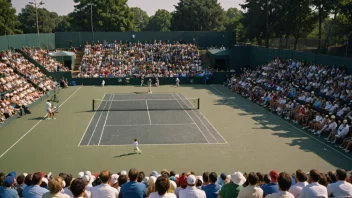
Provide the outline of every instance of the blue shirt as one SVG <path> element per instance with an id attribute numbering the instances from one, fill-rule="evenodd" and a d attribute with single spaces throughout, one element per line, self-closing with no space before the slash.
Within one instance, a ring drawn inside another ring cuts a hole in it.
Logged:
<path id="1" fill-rule="evenodd" d="M 17 191 L 13 189 L 6 187 L 1 186 L 0 189 L 0 198 L 19 198 Z"/>
<path id="2" fill-rule="evenodd" d="M 202 186 L 201 188 L 204 192 L 205 190 L 206 196 L 208 198 L 217 198 L 218 194 L 218 192 L 221 188 L 221 186 L 217 184 L 209 184 L 205 186 Z"/>
<path id="3" fill-rule="evenodd" d="M 37 185 L 33 185 L 35 186 L 28 186 L 24 188 L 22 194 L 24 198 L 42 198 L 42 195 L 47 192 L 49 192 L 48 190 Z"/>
<path id="4" fill-rule="evenodd" d="M 129 197 L 138 198 L 145 198 L 146 196 L 146 190 L 145 185 L 137 182 L 130 181 L 122 185 L 120 190 L 119 197 L 120 198 L 131 198 Z"/>
<path id="5" fill-rule="evenodd" d="M 270 183 L 261 187 L 263 191 L 264 197 L 269 194 L 277 193 L 279 191 L 278 186 L 278 184 L 276 183 Z"/>

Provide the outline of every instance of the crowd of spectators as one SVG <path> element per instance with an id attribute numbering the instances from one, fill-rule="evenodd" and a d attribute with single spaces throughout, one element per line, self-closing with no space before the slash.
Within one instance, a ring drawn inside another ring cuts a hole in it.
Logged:
<path id="1" fill-rule="evenodd" d="M 128 171 L 124 171 L 114 174 L 106 170 L 93 174 L 89 171 L 81 172 L 74 176 L 66 173 L 61 173 L 55 177 L 50 173 L 37 172 L 32 174 L 25 173 L 17 176 L 15 171 L 8 174 L 0 173 L 0 198 L 15 198 L 19 197 L 30 198 L 77 198 L 81 197 L 90 198 L 199 198 L 244 198 L 251 197 L 255 198 L 272 197 L 304 198 L 327 197 L 352 197 L 352 173 L 350 176 L 344 169 L 338 169 L 334 172 L 322 173 L 315 169 L 311 170 L 307 173 L 300 169 L 293 174 L 285 172 L 278 173 L 277 171 L 273 170 L 266 174 L 252 172 L 248 173 L 235 172 L 230 175 L 205 172 L 200 176 L 196 176 L 195 172 L 184 172 L 178 175 L 173 171 L 161 170 L 160 175 L 156 170 L 147 175 L 142 171 L 133 168 Z"/>
<path id="2" fill-rule="evenodd" d="M 201 76 L 205 75 L 200 58 L 197 47 L 191 44 L 179 44 L 181 43 L 170 44 L 154 41 L 154 44 L 136 42 L 138 43 L 126 43 L 124 44 L 120 42 L 109 43 L 105 42 L 92 45 L 86 43 L 82 60 L 81 69 L 80 67 L 81 72 L 77 77 L 88 78 L 95 78 L 106 77 L 110 78 L 119 77 L 140 77 L 141 75 L 145 75 L 145 77 L 178 77 Z"/>
<path id="3" fill-rule="evenodd" d="M 238 76 L 233 75 L 225 81 L 224 86 L 228 86 L 236 92 L 242 95 L 275 113 L 294 123 L 303 125 L 303 129 L 318 136 L 325 136 L 326 141 L 336 145 L 334 147 L 339 147 L 347 153 L 352 150 L 352 134 L 349 126 L 352 120 L 352 112 L 351 108 L 352 100 L 352 75 L 348 72 L 344 66 L 338 67 L 329 67 L 324 65 L 310 64 L 304 62 L 293 60 L 281 60 L 277 58 L 267 64 L 253 69 L 243 68 Z"/>
<path id="4" fill-rule="evenodd" d="M 26 52 L 27 54 L 37 62 L 46 68 L 48 71 L 53 72 L 60 72 L 69 71 L 69 69 L 59 62 L 50 56 L 48 50 L 31 48 L 22 48 L 22 51 Z"/>

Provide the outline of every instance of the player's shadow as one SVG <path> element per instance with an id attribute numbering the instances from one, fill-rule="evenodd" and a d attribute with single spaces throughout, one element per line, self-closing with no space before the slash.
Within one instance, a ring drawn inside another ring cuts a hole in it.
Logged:
<path id="1" fill-rule="evenodd" d="M 114 158 L 117 158 L 129 156 L 137 154 L 138 153 L 133 152 L 133 153 L 122 154 L 117 156 L 112 157 Z"/>
<path id="2" fill-rule="evenodd" d="M 44 119 L 43 116 L 41 117 L 30 118 L 27 120 L 43 120 Z"/>

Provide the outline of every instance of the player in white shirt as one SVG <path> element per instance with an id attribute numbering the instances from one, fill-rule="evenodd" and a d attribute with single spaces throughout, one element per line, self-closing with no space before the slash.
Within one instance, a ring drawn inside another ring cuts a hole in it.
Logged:
<path id="1" fill-rule="evenodd" d="M 159 85 L 159 79 L 157 77 L 156 80 L 155 86 L 158 87 Z"/>
<path id="2" fill-rule="evenodd" d="M 152 81 L 150 78 L 148 81 L 148 93 L 152 93 L 151 87 L 152 85 Z"/>
<path id="3" fill-rule="evenodd" d="M 138 144 L 139 146 L 137 139 L 134 139 L 134 144 L 133 142 L 134 150 L 135 152 L 140 154 L 143 152 L 139 149 Z"/>
<path id="4" fill-rule="evenodd" d="M 179 87 L 179 82 L 180 82 L 179 78 L 176 78 L 176 87 Z"/>
<path id="5" fill-rule="evenodd" d="M 101 85 L 103 88 L 105 85 L 105 81 L 103 79 Z"/>
<path id="6" fill-rule="evenodd" d="M 44 118 L 45 120 L 52 119 L 57 119 L 54 117 L 54 113 L 52 109 L 52 103 L 51 105 L 50 100 L 47 100 L 46 105 L 46 111 L 47 113 L 45 117 Z"/>

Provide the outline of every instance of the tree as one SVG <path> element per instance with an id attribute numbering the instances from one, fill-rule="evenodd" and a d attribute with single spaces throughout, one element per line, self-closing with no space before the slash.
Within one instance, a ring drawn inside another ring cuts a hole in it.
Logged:
<path id="1" fill-rule="evenodd" d="M 58 24 L 55 29 L 56 32 L 68 32 L 72 31 L 72 27 L 70 22 L 72 19 L 68 16 L 59 16 L 58 19 Z"/>
<path id="2" fill-rule="evenodd" d="M 149 17 L 147 13 L 143 10 L 137 7 L 132 7 L 131 10 L 133 12 L 134 16 L 134 31 L 141 31 L 145 30 L 149 22 Z"/>
<path id="3" fill-rule="evenodd" d="M 133 14 L 131 10 L 127 4 L 127 0 L 106 0 L 102 1 L 80 0 L 73 0 L 78 5 L 75 5 L 75 9 L 71 16 L 72 16 L 72 21 L 75 27 L 75 30 L 82 31 L 91 31 L 91 8 L 90 3 L 92 3 L 93 22 L 94 26 L 94 31 L 121 31 L 121 32 L 133 30 L 134 28 Z"/>
<path id="4" fill-rule="evenodd" d="M 242 17 L 243 17 L 242 13 L 239 9 L 235 8 L 229 8 L 226 12 L 226 20 L 225 25 L 226 31 L 231 32 L 235 32 L 237 41 L 243 41 L 245 40 L 244 33 L 244 28 L 241 22 Z"/>
<path id="5" fill-rule="evenodd" d="M 224 22 L 225 24 L 225 13 L 223 9 L 218 2 L 218 0 L 180 0 L 178 4 L 175 7 L 175 11 L 172 15 L 171 29 L 175 31 L 224 31 L 225 29 Z"/>
<path id="6" fill-rule="evenodd" d="M 50 12 L 44 8 L 38 8 L 38 24 L 40 33 L 50 33 L 54 31 L 56 27 L 60 20 L 57 13 L 53 12 Z M 21 29 L 22 29 L 24 33 L 37 33 L 36 14 L 35 7 L 31 5 L 26 5 L 26 7 L 21 10 L 21 13 L 19 13 L 19 19 L 21 23 Z"/>
<path id="7" fill-rule="evenodd" d="M 155 15 L 152 16 L 146 29 L 149 31 L 160 31 L 164 32 L 166 31 L 170 31 L 172 15 L 166 10 L 162 9 L 158 9 L 160 10 L 156 11 Z"/>
<path id="8" fill-rule="evenodd" d="M 0 35 L 20 33 L 21 32 L 18 28 L 20 24 L 16 15 L 16 11 L 15 8 L 12 7 L 11 1 L 7 0 L 0 0 Z"/>

